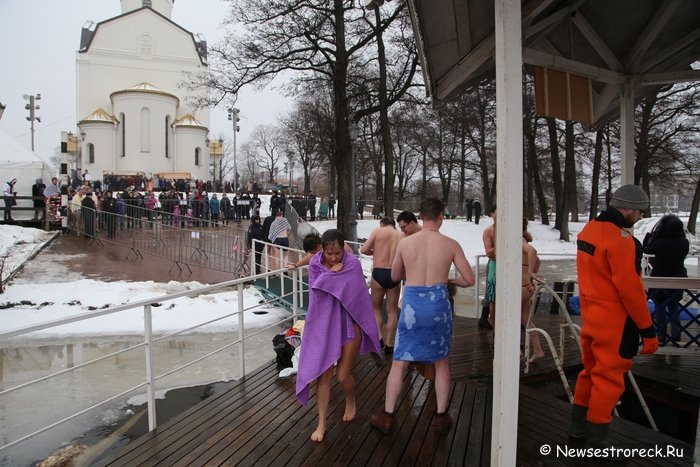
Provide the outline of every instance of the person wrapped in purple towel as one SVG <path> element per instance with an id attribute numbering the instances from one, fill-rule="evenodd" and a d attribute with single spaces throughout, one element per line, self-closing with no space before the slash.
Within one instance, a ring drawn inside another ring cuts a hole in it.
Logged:
<path id="1" fill-rule="evenodd" d="M 319 416 L 318 426 L 311 436 L 312 441 L 321 442 L 325 434 L 327 413 L 330 396 L 330 384 L 337 361 L 337 378 L 346 396 L 345 412 L 342 420 L 351 422 L 356 412 L 355 395 L 355 379 L 351 373 L 357 354 L 380 353 L 379 336 L 366 283 L 359 260 L 354 256 L 344 251 L 344 238 L 340 231 L 333 229 L 325 232 L 322 237 L 322 250 L 314 255 L 309 264 L 309 280 L 310 300 L 302 338 L 301 352 L 296 383 L 296 396 L 304 406 L 308 403 L 310 383 L 317 380 L 317 404 Z"/>

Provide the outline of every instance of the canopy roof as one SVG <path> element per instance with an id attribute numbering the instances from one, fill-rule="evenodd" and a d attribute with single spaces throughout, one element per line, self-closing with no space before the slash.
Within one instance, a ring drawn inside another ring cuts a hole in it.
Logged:
<path id="1" fill-rule="evenodd" d="M 522 2 L 523 62 L 527 65 L 535 65 L 572 73 L 593 79 L 593 120 L 596 125 L 618 114 L 621 83 L 629 81 L 641 86 L 634 92 L 637 100 L 654 90 L 653 85 L 686 81 L 700 80 L 700 73 L 689 66 L 700 58 L 700 2 L 689 0 L 531 0 Z M 428 93 L 436 99 L 444 99 L 462 87 L 469 86 L 494 73 L 494 0 L 435 0 L 428 2 L 408 0 Z"/>

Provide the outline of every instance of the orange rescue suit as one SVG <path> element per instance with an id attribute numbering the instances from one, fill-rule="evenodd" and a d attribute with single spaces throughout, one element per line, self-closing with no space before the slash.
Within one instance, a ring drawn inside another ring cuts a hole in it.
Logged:
<path id="1" fill-rule="evenodd" d="M 649 338 L 656 337 L 647 303 L 645 291 L 641 277 L 642 246 L 624 226 L 624 216 L 613 208 L 609 208 L 587 224 L 577 238 L 577 267 L 582 319 L 581 340 L 583 369 L 578 376 L 573 404 L 588 407 L 587 420 L 597 424 L 611 423 L 612 412 L 624 390 L 624 374 L 632 367 L 632 358 L 637 354 L 640 336 Z"/>

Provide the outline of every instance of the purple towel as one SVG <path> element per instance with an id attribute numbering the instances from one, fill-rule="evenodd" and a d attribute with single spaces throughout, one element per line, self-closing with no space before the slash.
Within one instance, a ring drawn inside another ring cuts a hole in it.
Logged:
<path id="1" fill-rule="evenodd" d="M 296 392 L 298 400 L 304 405 L 308 404 L 309 392 L 309 385 L 335 363 L 341 356 L 342 346 L 355 337 L 353 322 L 357 323 L 362 333 L 362 340 L 359 353 L 364 354 L 371 352 L 380 353 L 379 338 L 378 331 L 366 283 L 359 260 L 354 256 L 346 252 L 343 257 L 343 270 L 339 272 L 331 272 L 321 264 L 322 252 L 318 252 L 311 260 L 309 267 L 310 302 L 302 336 L 301 352 L 296 383 Z"/>

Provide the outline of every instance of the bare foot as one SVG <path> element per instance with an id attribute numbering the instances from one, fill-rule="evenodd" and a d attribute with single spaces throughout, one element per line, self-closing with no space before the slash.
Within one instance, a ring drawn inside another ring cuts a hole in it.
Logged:
<path id="1" fill-rule="evenodd" d="M 354 397 L 346 397 L 345 412 L 343 417 L 343 421 L 348 422 L 353 420 L 356 414 L 356 401 Z"/>
<path id="2" fill-rule="evenodd" d="M 545 356 L 544 352 L 539 352 L 541 353 L 535 353 L 528 359 L 528 363 L 532 364 L 533 363 L 534 363 Z"/>
<path id="3" fill-rule="evenodd" d="M 312 433 L 311 438 L 312 441 L 318 443 L 322 442 L 323 439 L 325 434 L 325 427 L 322 427 L 319 425 L 316 430 Z"/>

